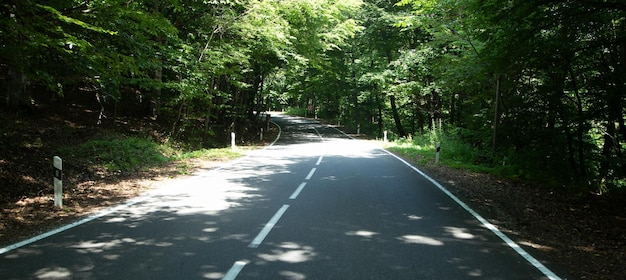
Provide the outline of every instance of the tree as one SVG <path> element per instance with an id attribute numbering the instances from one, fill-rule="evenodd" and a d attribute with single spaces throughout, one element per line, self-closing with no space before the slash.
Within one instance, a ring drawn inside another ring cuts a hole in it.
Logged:
<path id="1" fill-rule="evenodd" d="M 520 1 L 470 0 L 332 1 L 328 0 L 164 1 L 145 0 L 137 1 L 108 0 L 96 1 L 8 1 L 0 3 L 0 59 L 6 103 L 11 107 L 32 110 L 38 103 L 84 95 L 99 101 L 99 124 L 115 118 L 121 113 L 154 117 L 168 125 L 172 137 L 189 139 L 207 145 L 231 131 L 241 131 L 254 124 L 260 112 L 271 106 L 293 105 L 314 110 L 316 115 L 354 125 L 382 136 L 383 130 L 390 130 L 401 137 L 436 129 L 451 131 L 478 149 L 490 150 L 491 163 L 506 155 L 525 173 L 566 184 L 581 181 L 592 191 L 605 191 L 626 185 L 624 100 L 626 85 L 626 7 L 618 1 Z"/>

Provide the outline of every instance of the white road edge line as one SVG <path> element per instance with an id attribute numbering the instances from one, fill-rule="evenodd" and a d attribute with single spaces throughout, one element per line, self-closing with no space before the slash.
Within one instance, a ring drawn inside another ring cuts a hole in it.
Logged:
<path id="1" fill-rule="evenodd" d="M 278 134 L 277 136 L 272 143 L 267 146 L 266 148 L 269 147 L 273 146 L 280 138 L 281 134 L 282 134 L 282 130 L 281 126 L 274 122 L 270 120 L 270 124 L 271 123 L 277 127 L 279 131 L 278 130 Z"/>
<path id="2" fill-rule="evenodd" d="M 310 180 L 315 172 L 316 172 L 316 168 L 312 168 L 312 169 L 306 177 L 305 180 Z"/>
<path id="3" fill-rule="evenodd" d="M 278 222 L 282 216 L 286 211 L 288 209 L 289 205 L 283 205 L 274 215 L 270 220 L 263 228 L 250 244 L 247 246 L 250 248 L 256 248 L 262 243 L 265 238 L 273 228 Z"/>
<path id="4" fill-rule="evenodd" d="M 556 280 L 561 278 L 545 266 L 522 248 L 496 227 L 476 212 L 435 180 L 430 177 L 420 170 L 403 159 L 384 149 L 381 150 L 394 157 L 425 178 L 428 180 L 449 197 L 473 216 L 492 232 L 502 240 L 510 247 L 550 279 Z"/>
<path id="5" fill-rule="evenodd" d="M 293 199 L 292 200 L 297 198 L 300 193 L 306 185 L 308 183 L 304 182 L 300 184 L 300 185 L 289 198 L 289 199 Z"/>
<path id="6" fill-rule="evenodd" d="M 101 211 L 96 214 L 87 217 L 77 221 L 33 237 L 13 244 L 0 249 L 0 255 L 4 254 L 8 252 L 16 249 L 30 244 L 51 236 L 86 223 L 111 214 L 113 213 L 129 207 L 133 205 L 149 199 L 155 196 L 155 192 L 129 201 L 117 206 Z"/>
<path id="7" fill-rule="evenodd" d="M 314 126 L 313 129 L 315 131 L 322 141 L 323 142 L 325 142 L 325 139 L 324 138 L 320 133 Z M 318 123 L 319 125 L 319 122 Z"/>
<path id="8" fill-rule="evenodd" d="M 336 130 L 344 135 L 350 139 L 355 140 L 356 140 L 355 138 L 349 135 L 343 131 L 333 126 L 327 126 L 330 127 Z"/>
<path id="9" fill-rule="evenodd" d="M 236 279 L 236 278 L 243 268 L 249 262 L 245 261 L 236 261 L 230 269 L 225 275 L 222 279 L 223 280 L 232 280 Z"/>
<path id="10" fill-rule="evenodd" d="M 11 251 L 30 244 L 78 226 L 127 208 L 145 200 L 152 198 L 158 194 L 153 191 L 114 207 L 103 210 L 85 218 L 49 231 L 25 240 L 0 248 L 0 255 L 7 253 Z M 210 173 L 222 170 L 235 164 L 249 156 L 243 156 L 243 157 L 233 160 L 221 166 L 215 168 L 208 171 Z M 279 140 L 282 133 L 282 128 L 276 122 L 269 121 L 279 129 L 276 139 L 269 145 L 263 148 L 264 149 L 271 147 Z M 196 174 L 195 177 L 202 177 L 202 174 Z"/>

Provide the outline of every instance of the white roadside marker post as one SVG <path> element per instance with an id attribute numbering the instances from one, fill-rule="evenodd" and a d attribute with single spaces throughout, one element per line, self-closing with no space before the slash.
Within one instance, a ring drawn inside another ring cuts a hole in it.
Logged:
<path id="1" fill-rule="evenodd" d="M 388 136 L 387 138 L 388 134 L 388 133 L 385 129 L 384 133 L 384 137 L 383 141 L 386 143 L 388 140 Z"/>
<path id="2" fill-rule="evenodd" d="M 236 147 L 235 140 L 235 133 L 233 132 L 231 132 L 231 150 L 233 150 L 234 151 Z"/>
<path id="3" fill-rule="evenodd" d="M 437 142 L 436 145 L 436 153 L 435 164 L 438 164 L 440 160 L 441 143 L 439 142 Z"/>
<path id="4" fill-rule="evenodd" d="M 57 207 L 62 207 L 62 198 L 63 194 L 62 185 L 62 160 L 59 156 L 54 156 L 53 160 L 54 172 L 54 206 Z"/>

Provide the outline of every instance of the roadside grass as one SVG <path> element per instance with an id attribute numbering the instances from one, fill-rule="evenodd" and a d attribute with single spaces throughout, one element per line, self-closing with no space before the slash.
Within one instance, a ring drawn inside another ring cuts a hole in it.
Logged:
<path id="1" fill-rule="evenodd" d="M 513 180 L 529 184 L 540 186 L 544 188 L 566 190 L 573 194 L 581 196 L 585 195 L 591 191 L 597 194 L 604 194 L 612 192 L 619 196 L 626 193 L 626 179 L 621 178 L 613 181 L 605 181 L 600 178 L 589 178 L 583 179 L 577 178 L 566 159 L 552 158 L 549 150 L 540 150 L 534 149 L 522 151 L 517 151 L 512 148 L 507 149 L 503 148 L 499 150 L 494 154 L 489 147 L 489 143 L 482 142 L 478 139 L 469 137 L 459 129 L 432 131 L 412 138 L 404 139 L 397 139 L 386 144 L 386 149 L 393 151 L 420 165 L 434 165 L 436 152 L 436 143 L 441 142 L 440 164 L 457 169 L 467 170 L 471 172 L 491 174 L 503 179 Z"/>
<path id="2" fill-rule="evenodd" d="M 167 143 L 158 143 L 149 138 L 133 137 L 125 137 L 119 136 L 109 136 L 90 140 L 75 147 L 64 147 L 59 150 L 60 154 L 72 162 L 94 167 L 100 167 L 105 169 L 110 172 L 130 172 L 143 170 L 168 163 L 192 159 L 215 160 L 224 161 L 236 158 L 242 155 L 240 152 L 225 148 L 187 150 L 175 145 Z"/>
<path id="3" fill-rule="evenodd" d="M 300 116 L 305 116 L 306 114 L 306 108 L 292 107 L 290 107 L 285 110 L 285 114 L 289 115 Z"/>
<path id="4" fill-rule="evenodd" d="M 520 178 L 519 169 L 507 162 L 504 156 L 501 160 L 496 160 L 493 156 L 479 147 L 475 147 L 461 140 L 457 135 L 440 130 L 429 132 L 419 136 L 400 139 L 387 143 L 386 149 L 393 151 L 414 162 L 421 165 L 435 165 L 436 149 L 437 143 L 441 143 L 440 159 L 439 164 L 451 167 L 457 169 L 462 169 L 474 172 L 487 173 L 510 178 Z"/>
<path id="5" fill-rule="evenodd" d="M 242 155 L 241 153 L 236 150 L 234 151 L 230 148 L 214 148 L 210 149 L 202 149 L 184 152 L 181 153 L 174 156 L 174 160 L 194 159 L 213 160 L 221 161 L 233 159 L 238 157 Z"/>

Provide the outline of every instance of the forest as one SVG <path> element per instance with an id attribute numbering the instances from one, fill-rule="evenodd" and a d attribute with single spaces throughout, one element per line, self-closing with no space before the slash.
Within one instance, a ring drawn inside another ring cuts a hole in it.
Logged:
<path id="1" fill-rule="evenodd" d="M 616 0 L 345 0 L 6 0 L 0 4 L 0 80 L 3 108 L 16 116 L 34 114 L 52 104 L 56 109 L 85 108 L 93 111 L 92 127 L 111 125 L 125 116 L 148 118 L 162 124 L 163 133 L 170 139 L 192 142 L 201 147 L 219 146 L 231 131 L 245 131 L 263 111 L 287 109 L 359 129 L 378 138 L 387 130 L 392 138 L 409 140 L 433 133 L 465 144 L 474 152 L 468 161 L 487 167 L 508 166 L 502 173 L 514 178 L 539 179 L 550 187 L 597 194 L 623 193 L 626 188 L 626 124 L 624 120 L 626 81 L 626 3 Z"/>

